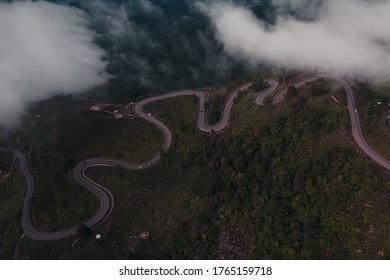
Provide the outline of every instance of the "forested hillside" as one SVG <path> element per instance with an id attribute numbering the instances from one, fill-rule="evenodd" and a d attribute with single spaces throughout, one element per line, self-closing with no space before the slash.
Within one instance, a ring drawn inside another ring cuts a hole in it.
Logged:
<path id="1" fill-rule="evenodd" d="M 18 248 L 20 258 L 135 258 L 213 259 L 217 258 L 236 259 L 246 258 L 289 259 L 304 259 L 387 258 L 389 251 L 387 232 L 390 226 L 388 191 L 388 175 L 369 160 L 355 145 L 349 132 L 349 121 L 347 112 L 344 107 L 330 99 L 327 93 L 330 88 L 326 82 L 320 82 L 315 85 L 307 86 L 289 97 L 287 101 L 276 107 L 259 107 L 253 104 L 253 96 L 249 93 L 241 97 L 233 109 L 232 123 L 230 128 L 219 134 L 205 134 L 197 130 L 195 124 L 197 105 L 195 99 L 183 97 L 151 104 L 147 109 L 168 125 L 173 134 L 173 146 L 158 165 L 148 170 L 131 172 L 118 169 L 96 168 L 88 170 L 88 175 L 112 190 L 116 200 L 116 206 L 112 217 L 106 225 L 97 231 L 103 234 L 103 239 L 98 242 L 91 236 L 84 236 L 76 242 L 77 237 L 58 241 L 42 242 L 23 239 Z M 33 214 L 42 217 L 51 217 L 54 209 L 64 209 L 56 214 L 65 218 L 70 213 L 63 201 L 53 201 Z M 46 198 L 42 195 L 34 197 L 34 205 L 40 205 Z M 79 211 L 87 211 L 92 204 L 78 203 Z M 40 221 L 55 227 L 57 219 L 40 219 Z M 145 231 L 150 235 L 146 240 L 140 237 Z M 73 186 L 73 196 L 79 191 Z M 77 147 L 70 146 L 68 152 Z M 90 143 L 91 150 L 96 144 Z"/>

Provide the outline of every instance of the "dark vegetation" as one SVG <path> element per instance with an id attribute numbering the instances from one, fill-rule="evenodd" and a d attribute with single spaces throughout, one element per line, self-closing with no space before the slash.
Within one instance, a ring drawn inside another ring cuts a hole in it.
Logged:
<path id="1" fill-rule="evenodd" d="M 249 89 L 251 91 L 255 93 L 257 93 L 267 88 L 268 88 L 269 85 L 265 82 L 264 83 L 264 79 L 263 79 L 259 78 L 261 79 L 256 79 L 253 83 Z"/>
<path id="2" fill-rule="evenodd" d="M 248 90 L 248 91 L 252 93 L 256 93 L 268 87 L 268 84 L 264 82 L 264 76 L 258 74 L 256 75 L 245 75 L 234 80 L 228 83 L 217 91 L 213 91 L 211 92 L 209 101 L 204 105 L 207 111 L 207 122 L 209 125 L 213 125 L 217 123 L 221 120 L 221 113 L 223 109 L 225 103 L 230 94 L 238 87 L 250 81 L 252 84 Z M 236 102 L 241 99 L 243 95 L 245 95 L 246 91 L 242 91 L 237 94 L 235 101 Z"/>
<path id="3" fill-rule="evenodd" d="M 0 259 L 10 259 L 13 257 L 15 245 L 18 239 L 22 234 L 21 223 L 22 203 L 23 203 L 25 180 L 18 172 L 14 172 L 7 180 L 6 182 L 0 182 Z"/>
<path id="4" fill-rule="evenodd" d="M 297 96 L 298 95 L 298 91 L 296 87 L 294 86 L 289 86 L 287 90 L 287 95 L 286 93 L 287 98 L 293 98 Z"/>
<path id="5" fill-rule="evenodd" d="M 10 168 L 12 163 L 13 158 L 11 154 L 9 153 L 5 153 L 1 152 L 0 155 L 0 178 L 7 172 L 12 168 Z"/>
<path id="6" fill-rule="evenodd" d="M 90 237 L 92 234 L 91 229 L 84 224 L 80 224 L 77 230 L 78 237 L 79 236 L 83 238 Z"/>
<path id="7" fill-rule="evenodd" d="M 226 96 L 218 94 L 211 99 L 205 104 L 205 108 L 207 111 L 207 122 L 210 126 L 219 122 L 221 118 L 221 114 L 226 98 Z"/>
<path id="8" fill-rule="evenodd" d="M 88 170 L 88 175 L 111 189 L 116 197 L 116 208 L 107 226 L 97 231 L 103 234 L 103 239 L 97 243 L 93 236 L 79 232 L 84 237 L 75 243 L 77 237 L 49 242 L 37 242 L 25 238 L 20 242 L 19 257 L 45 259 L 49 258 L 148 259 L 212 259 L 231 256 L 261 259 L 367 259 L 388 258 L 390 251 L 387 232 L 390 228 L 389 204 L 386 182 L 377 167 L 339 134 L 340 126 L 348 126 L 349 119 L 346 110 L 323 95 L 313 96 L 327 86 L 325 82 L 315 84 L 306 86 L 277 107 L 260 108 L 252 104 L 253 96 L 245 95 L 235 104 L 231 128 L 220 134 L 203 134 L 196 129 L 195 123 L 197 104 L 193 98 L 185 97 L 152 104 L 147 108 L 173 130 L 173 145 L 158 165 L 148 170 L 130 172 L 118 169 L 101 168 Z M 226 244 L 221 241 L 231 243 L 239 252 L 225 252 Z M 149 232 L 149 239 L 140 238 L 142 232 Z M 43 198 L 36 196 L 35 200 L 39 203 Z M 9 258 L 9 254 L 3 254 L 4 258 Z M 78 214 L 79 223 L 83 218 Z"/>

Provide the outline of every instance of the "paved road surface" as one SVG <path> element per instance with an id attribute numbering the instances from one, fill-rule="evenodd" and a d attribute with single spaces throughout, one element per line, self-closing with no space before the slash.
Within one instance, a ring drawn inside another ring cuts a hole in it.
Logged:
<path id="1" fill-rule="evenodd" d="M 312 82 L 318 79 L 319 77 L 316 75 L 310 75 L 300 80 L 293 84 L 293 86 L 295 86 L 297 88 L 307 83 Z M 272 102 L 272 105 L 276 105 L 280 103 L 285 97 L 287 93 L 288 89 L 288 87 L 276 94 Z"/>
<path id="2" fill-rule="evenodd" d="M 390 170 L 390 162 L 381 156 L 370 147 L 366 141 L 361 130 L 360 121 L 357 108 L 356 107 L 352 88 L 344 81 L 338 78 L 333 77 L 325 75 L 322 77 L 334 79 L 340 82 L 343 86 L 347 96 L 348 109 L 351 121 L 352 133 L 355 140 L 361 149 L 365 152 L 367 156 L 373 160 L 378 164 L 388 170 Z"/>
<path id="3" fill-rule="evenodd" d="M 58 239 L 74 235 L 77 233 L 77 226 L 64 230 L 53 232 L 46 232 L 40 229 L 35 226 L 31 216 L 31 204 L 34 188 L 34 179 L 28 167 L 25 155 L 17 150 L 13 150 L 0 148 L 0 152 L 12 152 L 17 159 L 18 159 L 21 171 L 26 180 L 26 193 L 23 206 L 22 217 L 22 227 L 26 235 L 33 239 L 40 240 L 49 240 Z M 113 198 L 110 192 L 101 186 L 84 176 L 84 171 L 88 168 L 92 166 L 104 165 L 104 159 L 98 160 L 90 159 L 76 166 L 73 172 L 74 179 L 90 191 L 97 197 L 100 203 L 100 207 L 98 213 L 92 218 L 85 223 L 89 227 L 93 228 L 101 224 L 111 213 L 113 206 Z M 113 165 L 107 164 L 108 167 Z"/>
<path id="4" fill-rule="evenodd" d="M 173 92 L 148 98 L 139 102 L 135 104 L 134 108 L 134 112 L 143 118 L 154 124 L 162 130 L 165 136 L 168 140 L 163 146 L 165 152 L 169 147 L 171 142 L 171 138 L 169 129 L 163 124 L 152 116 L 145 112 L 144 113 L 143 107 L 147 104 L 157 101 L 176 97 L 181 96 L 197 96 L 199 100 L 199 109 L 197 123 L 197 127 L 201 130 L 205 132 L 209 132 L 213 131 L 217 132 L 223 130 L 227 126 L 229 122 L 230 112 L 233 105 L 235 99 L 240 91 L 245 91 L 250 87 L 251 83 L 247 83 L 239 87 L 230 93 L 224 105 L 220 121 L 216 125 L 211 126 L 206 123 L 205 104 L 208 98 L 206 93 L 199 91 L 190 90 Z"/>
<path id="5" fill-rule="evenodd" d="M 279 83 L 277 81 L 273 80 L 265 80 L 270 86 L 269 88 L 263 91 L 256 95 L 255 99 L 254 100 L 255 104 L 259 105 L 264 106 L 264 99 L 279 86 Z"/>
<path id="6" fill-rule="evenodd" d="M 152 97 L 143 100 L 135 104 L 133 109 L 136 114 L 155 125 L 163 132 L 165 140 L 162 149 L 165 153 L 169 148 L 172 141 L 172 136 L 170 130 L 161 122 L 153 117 L 151 114 L 144 111 L 144 106 L 150 103 L 161 100 L 181 96 L 197 96 L 199 100 L 199 109 L 197 123 L 197 127 L 204 132 L 219 131 L 223 130 L 229 123 L 229 119 L 234 100 L 239 92 L 248 89 L 251 84 L 249 83 L 241 86 L 230 93 L 224 105 L 220 121 L 216 124 L 211 126 L 206 123 L 206 118 L 204 106 L 208 99 L 208 95 L 201 91 L 188 90 L 184 91 L 179 91 Z M 89 228 L 94 228 L 100 225 L 108 218 L 112 211 L 114 206 L 114 200 L 112 194 L 105 188 L 85 176 L 85 169 L 98 166 L 119 167 L 131 170 L 138 170 L 148 168 L 156 164 L 160 159 L 160 153 L 153 158 L 145 163 L 132 163 L 103 158 L 94 158 L 88 159 L 78 164 L 73 171 L 73 178 L 97 197 L 100 203 L 100 207 L 97 213 L 89 220 L 85 223 Z M 28 168 L 27 162 L 24 154 L 19 151 L 2 148 L 0 148 L 0 152 L 11 151 L 19 161 L 21 170 L 26 180 L 26 194 L 23 208 L 22 219 L 22 226 L 26 235 L 33 239 L 42 240 L 49 240 L 63 238 L 77 234 L 77 227 L 55 232 L 46 232 L 39 229 L 34 225 L 31 216 L 31 202 L 34 189 L 34 179 Z M 361 149 L 372 159 L 387 170 L 390 170 L 390 162 L 385 159 L 375 152 L 367 143 L 363 137 L 351 87 L 343 80 L 324 75 L 311 75 L 295 83 L 294 86 L 299 87 L 309 82 L 315 81 L 321 76 L 334 79 L 340 82 L 343 86 L 346 92 L 348 103 L 348 108 L 351 120 L 353 136 Z M 265 80 L 270 84 L 269 88 L 258 93 L 254 101 L 257 105 L 262 105 L 265 98 L 278 87 L 278 82 L 271 80 Z M 282 101 L 288 90 L 284 89 L 275 96 L 272 104 L 275 105 Z"/>

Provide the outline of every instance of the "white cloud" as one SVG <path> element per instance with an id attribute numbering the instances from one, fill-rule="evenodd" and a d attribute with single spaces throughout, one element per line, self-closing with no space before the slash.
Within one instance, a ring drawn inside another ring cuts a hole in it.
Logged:
<path id="1" fill-rule="evenodd" d="M 151 13 L 160 14 L 162 13 L 162 11 L 159 7 L 148 0 L 139 0 L 139 4 L 142 9 L 147 13 Z"/>
<path id="2" fill-rule="evenodd" d="M 10 4 L 0 4 L 0 125 L 9 127 L 17 123 L 19 117 L 23 112 L 26 103 L 43 99 L 58 93 L 78 93 L 107 82 L 108 76 L 104 71 L 107 63 L 102 60 L 104 52 L 93 43 L 95 34 L 88 27 L 88 20 L 85 14 L 77 9 L 45 2 L 18 1 Z"/>
<path id="3" fill-rule="evenodd" d="M 279 14 L 277 22 L 271 29 L 253 15 L 251 11 L 246 8 L 229 3 L 206 3 L 198 4 L 199 9 L 209 16 L 215 28 L 217 37 L 224 45 L 226 51 L 230 54 L 253 63 L 267 63 L 294 68 L 308 69 L 317 69 L 339 75 L 349 75 L 366 77 L 378 81 L 390 81 L 390 35 L 389 31 L 390 21 L 390 0 L 371 1 L 359 0 L 327 0 L 323 5 L 317 6 L 317 17 L 311 21 L 302 21 L 284 13 Z M 297 11 L 304 8 L 307 1 L 301 0 L 295 0 L 288 3 Z M 272 0 L 279 7 L 283 7 L 287 1 L 281 0 Z"/>

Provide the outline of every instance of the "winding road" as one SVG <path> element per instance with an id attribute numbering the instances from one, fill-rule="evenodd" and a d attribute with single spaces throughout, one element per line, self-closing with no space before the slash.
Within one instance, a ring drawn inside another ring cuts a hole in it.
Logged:
<path id="1" fill-rule="evenodd" d="M 255 96 L 254 103 L 257 105 L 265 106 L 264 102 L 265 98 L 276 89 L 279 85 L 279 84 L 277 81 L 273 80 L 265 80 L 270 86 L 269 88 L 261 92 Z"/>
<path id="2" fill-rule="evenodd" d="M 205 103 L 209 100 L 207 93 L 200 91 L 192 90 L 178 91 L 152 97 L 140 101 L 133 105 L 134 112 L 142 118 L 155 125 L 161 130 L 164 135 L 164 143 L 162 149 L 163 152 L 167 152 L 172 142 L 172 136 L 170 130 L 161 122 L 148 113 L 144 111 L 144 106 L 150 103 L 161 100 L 168 99 L 180 96 L 197 96 L 199 100 L 199 109 L 197 121 L 197 126 L 201 131 L 208 132 L 217 132 L 223 130 L 229 123 L 231 110 L 235 99 L 240 92 L 248 89 L 252 83 L 247 83 L 237 88 L 229 94 L 223 108 L 220 121 L 216 124 L 211 126 L 206 123 Z M 112 212 L 114 205 L 114 200 L 113 196 L 109 190 L 88 178 L 85 174 L 86 169 L 99 166 L 114 167 L 120 167 L 129 170 L 137 170 L 149 168 L 157 163 L 161 159 L 158 153 L 155 157 L 144 163 L 131 163 L 122 161 L 103 158 L 91 158 L 79 163 L 73 170 L 73 178 L 80 184 L 89 190 L 99 201 L 100 207 L 97 213 L 89 220 L 84 224 L 89 228 L 93 229 L 105 222 Z M 29 170 L 26 158 L 24 154 L 17 150 L 4 148 L 0 148 L 0 152 L 12 152 L 19 162 L 22 173 L 26 180 L 26 193 L 23 207 L 22 218 L 22 226 L 23 230 L 28 237 L 37 240 L 50 240 L 64 238 L 77 234 L 78 226 L 64 230 L 53 232 L 47 232 L 40 229 L 36 226 L 32 218 L 31 209 L 31 204 L 34 188 L 34 180 L 33 176 Z M 390 162 L 382 157 L 371 148 L 365 140 L 362 133 L 358 114 L 356 108 L 352 89 L 346 82 L 340 79 L 326 75 L 312 75 L 304 78 L 293 84 L 295 87 L 299 87 L 307 83 L 312 82 L 321 77 L 337 80 L 343 86 L 347 96 L 349 114 L 351 119 L 352 131 L 355 140 L 361 149 L 374 161 L 385 169 L 390 170 Z M 256 94 L 254 101 L 255 104 L 264 106 L 264 99 L 279 86 L 278 82 L 271 80 L 265 80 L 270 86 L 270 87 Z M 272 101 L 272 105 L 276 105 L 282 101 L 287 92 L 287 88 L 277 93 Z"/>

